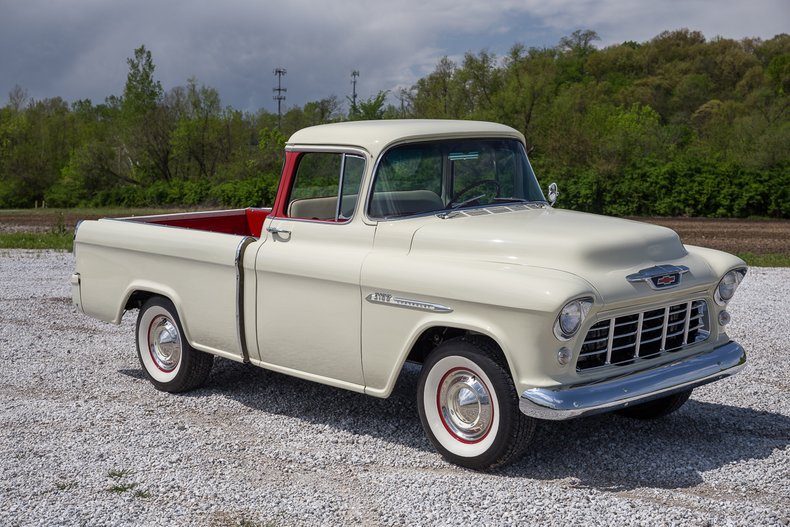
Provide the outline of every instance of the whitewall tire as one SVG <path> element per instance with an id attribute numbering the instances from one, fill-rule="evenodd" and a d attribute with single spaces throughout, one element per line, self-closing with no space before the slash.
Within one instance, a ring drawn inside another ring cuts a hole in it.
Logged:
<path id="1" fill-rule="evenodd" d="M 453 463 L 473 469 L 486 469 L 505 465 L 519 458 L 525 450 L 534 431 L 534 420 L 522 414 L 518 408 L 518 397 L 510 375 L 493 346 L 485 340 L 464 337 L 445 342 L 430 354 L 423 366 L 418 388 L 418 411 L 427 436 L 442 455 Z"/>
<path id="2" fill-rule="evenodd" d="M 213 362 L 213 356 L 194 349 L 187 343 L 176 309 L 168 299 L 161 297 L 152 297 L 140 308 L 136 328 L 136 341 L 139 360 L 147 377 L 158 390 L 170 392 L 180 392 L 193 389 L 204 383 L 208 376 Z"/>

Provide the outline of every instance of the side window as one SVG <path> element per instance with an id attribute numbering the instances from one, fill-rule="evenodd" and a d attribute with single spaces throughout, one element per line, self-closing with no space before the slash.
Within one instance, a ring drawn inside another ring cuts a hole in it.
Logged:
<path id="1" fill-rule="evenodd" d="M 301 155 L 288 202 L 287 215 L 293 218 L 329 221 L 343 221 L 349 219 L 353 214 L 365 164 L 364 158 L 350 154 L 309 152 Z"/>
<path id="2" fill-rule="evenodd" d="M 375 178 L 372 196 L 368 211 L 371 218 L 388 218 L 428 212 L 443 209 L 442 193 L 443 173 L 443 156 L 441 150 L 435 145 L 427 144 L 406 145 L 389 150 L 382 159 Z"/>
<path id="3" fill-rule="evenodd" d="M 343 167 L 342 190 L 340 197 L 340 211 L 339 220 L 348 219 L 352 217 L 355 208 L 358 200 L 359 191 L 364 173 L 365 165 L 365 159 L 359 156 L 345 155 Z"/>
<path id="4" fill-rule="evenodd" d="M 441 195 L 443 169 L 442 164 L 442 154 L 439 149 L 430 145 L 420 145 L 415 147 L 398 147 L 391 150 L 386 154 L 379 169 L 375 183 L 375 192 L 390 192 L 420 190 L 429 190 L 438 195 Z"/>

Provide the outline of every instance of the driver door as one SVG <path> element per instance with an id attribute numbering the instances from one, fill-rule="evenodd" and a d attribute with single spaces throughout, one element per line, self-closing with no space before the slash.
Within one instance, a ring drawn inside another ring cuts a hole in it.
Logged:
<path id="1" fill-rule="evenodd" d="M 257 331 L 259 356 L 265 367 L 317 381 L 358 391 L 364 388 L 361 358 L 361 319 L 360 274 L 363 261 L 372 247 L 375 227 L 354 219 L 360 182 L 365 169 L 365 157 L 343 152 L 306 152 L 300 154 L 285 216 L 266 219 L 267 238 L 256 257 L 257 292 Z"/>

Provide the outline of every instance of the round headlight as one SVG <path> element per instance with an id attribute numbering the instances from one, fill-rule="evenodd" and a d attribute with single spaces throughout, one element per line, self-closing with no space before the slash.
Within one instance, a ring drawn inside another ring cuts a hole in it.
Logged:
<path id="1" fill-rule="evenodd" d="M 560 328 L 564 334 L 571 335 L 575 333 L 580 325 L 582 316 L 581 313 L 581 308 L 579 302 L 575 301 L 566 305 L 562 310 L 559 317 Z"/>
<path id="2" fill-rule="evenodd" d="M 722 306 L 726 305 L 733 297 L 745 273 L 739 270 L 734 270 L 727 273 L 718 284 L 716 291 L 715 299 L 717 303 Z"/>
<path id="3" fill-rule="evenodd" d="M 573 337 L 579 329 L 584 319 L 592 306 L 592 299 L 578 299 L 567 303 L 560 312 L 554 324 L 554 334 L 560 340 L 567 340 Z"/>

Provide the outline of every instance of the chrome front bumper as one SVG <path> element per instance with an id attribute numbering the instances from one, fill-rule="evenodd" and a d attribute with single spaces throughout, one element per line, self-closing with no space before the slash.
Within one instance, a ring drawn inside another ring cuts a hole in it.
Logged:
<path id="1" fill-rule="evenodd" d="M 522 413 L 535 418 L 551 420 L 562 420 L 611 411 L 665 396 L 730 376 L 741 370 L 745 366 L 746 354 L 742 347 L 733 340 L 726 344 L 707 352 L 645 370 L 586 384 L 529 389 L 522 393 L 519 406 Z"/>

